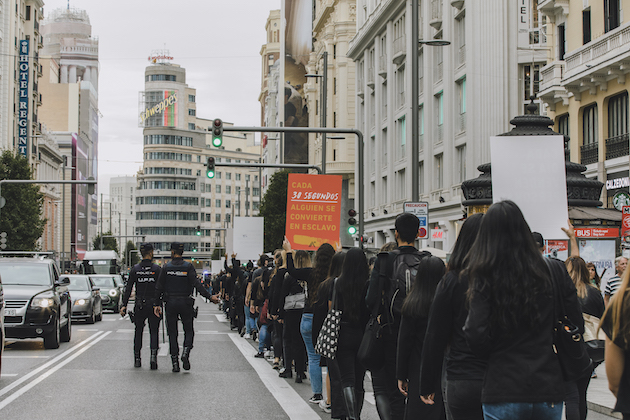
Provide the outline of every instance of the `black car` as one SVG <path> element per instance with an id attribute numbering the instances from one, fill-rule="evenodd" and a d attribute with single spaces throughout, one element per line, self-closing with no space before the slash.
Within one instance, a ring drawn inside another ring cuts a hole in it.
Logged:
<path id="1" fill-rule="evenodd" d="M 101 296 L 99 287 L 95 286 L 91 278 L 87 275 L 62 275 L 62 278 L 69 278 L 70 282 L 68 288 L 71 293 L 72 299 L 72 313 L 71 315 L 73 320 L 84 320 L 88 323 L 93 324 L 97 321 L 102 320 L 103 309 Z"/>
<path id="2" fill-rule="evenodd" d="M 98 275 L 92 274 L 90 277 L 96 286 L 100 288 L 103 309 L 111 310 L 115 313 L 119 311 L 122 303 L 123 285 L 117 282 L 119 275 L 108 275 L 110 274 Z"/>
<path id="3" fill-rule="evenodd" d="M 33 258 L 0 258 L 0 277 L 2 281 L 5 305 L 4 316 L 6 338 L 43 338 L 45 348 L 59 348 L 60 341 L 69 342 L 71 337 L 71 307 L 72 303 L 68 287 L 70 280 L 66 277 L 60 279 L 60 272 L 54 260 L 40 257 Z"/>

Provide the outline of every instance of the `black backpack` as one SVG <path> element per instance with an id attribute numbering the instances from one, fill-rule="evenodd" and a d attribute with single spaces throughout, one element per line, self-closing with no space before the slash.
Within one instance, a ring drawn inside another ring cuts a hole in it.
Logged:
<path id="1" fill-rule="evenodd" d="M 388 268 L 389 280 L 385 295 L 385 302 L 387 305 L 390 321 L 396 324 L 400 323 L 403 303 L 415 280 L 418 271 L 418 267 L 421 260 L 426 257 L 431 256 L 429 252 L 416 250 L 410 253 L 401 253 L 400 250 L 390 251 L 388 260 L 389 264 Z"/>

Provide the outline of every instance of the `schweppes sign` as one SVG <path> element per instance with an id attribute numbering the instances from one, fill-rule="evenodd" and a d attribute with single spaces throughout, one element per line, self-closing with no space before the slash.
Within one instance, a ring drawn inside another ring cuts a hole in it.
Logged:
<path id="1" fill-rule="evenodd" d="M 176 108 L 175 104 L 177 103 L 177 92 L 172 92 L 168 97 L 156 104 L 150 108 L 146 108 L 140 115 L 141 122 L 143 123 L 150 117 L 160 114 L 164 114 L 164 126 L 172 126 L 176 125 L 176 121 L 177 115 Z"/>

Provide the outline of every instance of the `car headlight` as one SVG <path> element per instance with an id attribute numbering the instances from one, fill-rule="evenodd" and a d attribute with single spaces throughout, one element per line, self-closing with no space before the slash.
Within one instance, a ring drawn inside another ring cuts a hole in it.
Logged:
<path id="1" fill-rule="evenodd" d="M 77 300 L 76 300 L 74 304 L 77 305 L 82 306 L 80 305 L 85 305 L 87 301 L 84 299 L 79 299 Z"/>
<path id="2" fill-rule="evenodd" d="M 34 298 L 32 301 L 31 306 L 45 308 L 50 307 L 54 305 L 54 300 L 51 298 Z"/>
<path id="3" fill-rule="evenodd" d="M 112 297 L 116 296 L 117 295 L 117 291 L 116 289 L 112 289 L 109 291 L 109 295 Z"/>

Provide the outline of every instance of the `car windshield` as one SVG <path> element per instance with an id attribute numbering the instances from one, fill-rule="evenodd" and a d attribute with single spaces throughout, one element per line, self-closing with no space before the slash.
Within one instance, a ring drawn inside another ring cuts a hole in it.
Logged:
<path id="1" fill-rule="evenodd" d="M 92 277 L 92 279 L 95 285 L 101 288 L 115 288 L 116 286 L 114 282 L 113 277 Z"/>
<path id="2" fill-rule="evenodd" d="M 51 278 L 49 269 L 47 264 L 0 264 L 0 277 L 4 285 L 26 285 L 51 286 Z"/>
<path id="3" fill-rule="evenodd" d="M 67 288 L 71 291 L 86 291 L 90 290 L 89 285 L 89 283 L 87 277 L 69 277 L 70 281 L 70 283 Z"/>

